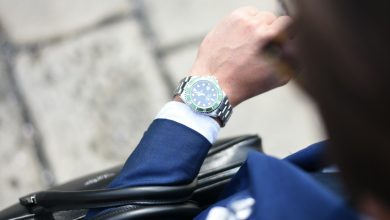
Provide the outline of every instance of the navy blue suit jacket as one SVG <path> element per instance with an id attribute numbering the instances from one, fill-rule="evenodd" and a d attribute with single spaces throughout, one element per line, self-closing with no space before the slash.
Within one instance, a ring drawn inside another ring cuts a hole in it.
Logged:
<path id="1" fill-rule="evenodd" d="M 271 157 L 258 152 L 251 152 L 246 162 L 232 180 L 216 205 L 225 206 L 241 196 L 248 195 L 255 199 L 254 209 L 250 219 L 283 220 L 289 219 L 294 220 L 313 220 L 358 219 L 356 213 L 346 205 L 344 200 L 313 179 L 307 172 L 323 169 L 321 161 L 324 143 L 320 143 L 311 146 L 282 160 Z M 189 183 L 196 177 L 211 145 L 202 135 L 187 127 L 173 121 L 162 119 L 157 119 L 150 126 L 137 147 L 127 160 L 119 176 L 108 187 L 115 188 L 130 186 L 165 185 L 175 185 Z M 200 220 L 206 218 L 210 207 L 194 219 Z M 105 210 L 91 210 L 87 216 L 91 216 Z"/>

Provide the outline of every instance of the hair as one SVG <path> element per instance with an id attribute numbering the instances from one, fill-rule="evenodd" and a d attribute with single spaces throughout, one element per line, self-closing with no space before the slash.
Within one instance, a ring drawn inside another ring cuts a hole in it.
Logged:
<path id="1" fill-rule="evenodd" d="M 325 12 L 330 12 L 330 22 L 335 31 L 324 36 L 316 36 L 316 42 L 309 35 L 301 46 L 308 61 L 308 68 L 302 73 L 301 78 L 303 86 L 316 101 L 322 114 L 327 131 L 330 138 L 330 152 L 342 171 L 346 187 L 355 202 L 367 195 L 373 196 L 381 200 L 390 208 L 390 82 L 389 13 L 389 1 L 368 1 L 350 0 L 344 1 L 334 0 L 328 2 Z M 303 27 L 304 30 L 312 27 Z"/>

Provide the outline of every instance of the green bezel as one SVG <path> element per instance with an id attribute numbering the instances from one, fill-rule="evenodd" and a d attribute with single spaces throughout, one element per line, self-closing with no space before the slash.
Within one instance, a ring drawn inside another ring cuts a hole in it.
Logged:
<path id="1" fill-rule="evenodd" d="M 212 76 L 201 77 L 197 77 L 195 76 L 191 78 L 191 79 L 186 85 L 182 94 L 182 98 L 185 103 L 192 109 L 197 112 L 202 113 L 210 113 L 216 110 L 220 105 L 224 97 L 224 94 L 221 88 L 218 84 L 218 82 L 216 78 Z M 197 82 L 202 80 L 206 80 L 213 84 L 217 89 L 217 97 L 215 102 L 211 107 L 205 108 L 200 107 L 193 103 L 192 100 L 191 93 L 193 85 L 197 83 Z"/>

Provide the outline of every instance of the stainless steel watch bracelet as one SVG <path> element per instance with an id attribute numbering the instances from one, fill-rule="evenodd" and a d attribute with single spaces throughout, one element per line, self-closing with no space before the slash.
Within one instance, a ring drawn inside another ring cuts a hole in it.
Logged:
<path id="1" fill-rule="evenodd" d="M 189 82 L 192 77 L 193 76 L 188 76 L 186 77 L 181 80 L 180 81 L 178 86 L 175 90 L 173 96 L 180 95 L 183 93 L 185 85 Z"/>
<path id="2" fill-rule="evenodd" d="M 223 100 L 219 106 L 215 111 L 216 117 L 217 117 L 221 120 L 222 124 L 222 127 L 224 127 L 232 114 L 232 105 L 230 104 L 228 99 L 226 95 Z"/>

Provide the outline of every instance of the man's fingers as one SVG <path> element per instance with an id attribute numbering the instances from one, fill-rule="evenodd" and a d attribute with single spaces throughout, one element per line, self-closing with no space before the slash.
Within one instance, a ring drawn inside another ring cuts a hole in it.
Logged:
<path id="1" fill-rule="evenodd" d="M 277 18 L 273 13 L 265 11 L 262 11 L 257 13 L 256 18 L 259 22 L 260 23 L 264 23 L 269 25 L 273 23 Z"/>
<path id="2" fill-rule="evenodd" d="M 288 16 L 281 16 L 276 19 L 270 24 L 270 28 L 276 33 L 279 33 L 283 31 L 292 23 L 292 19 Z"/>

